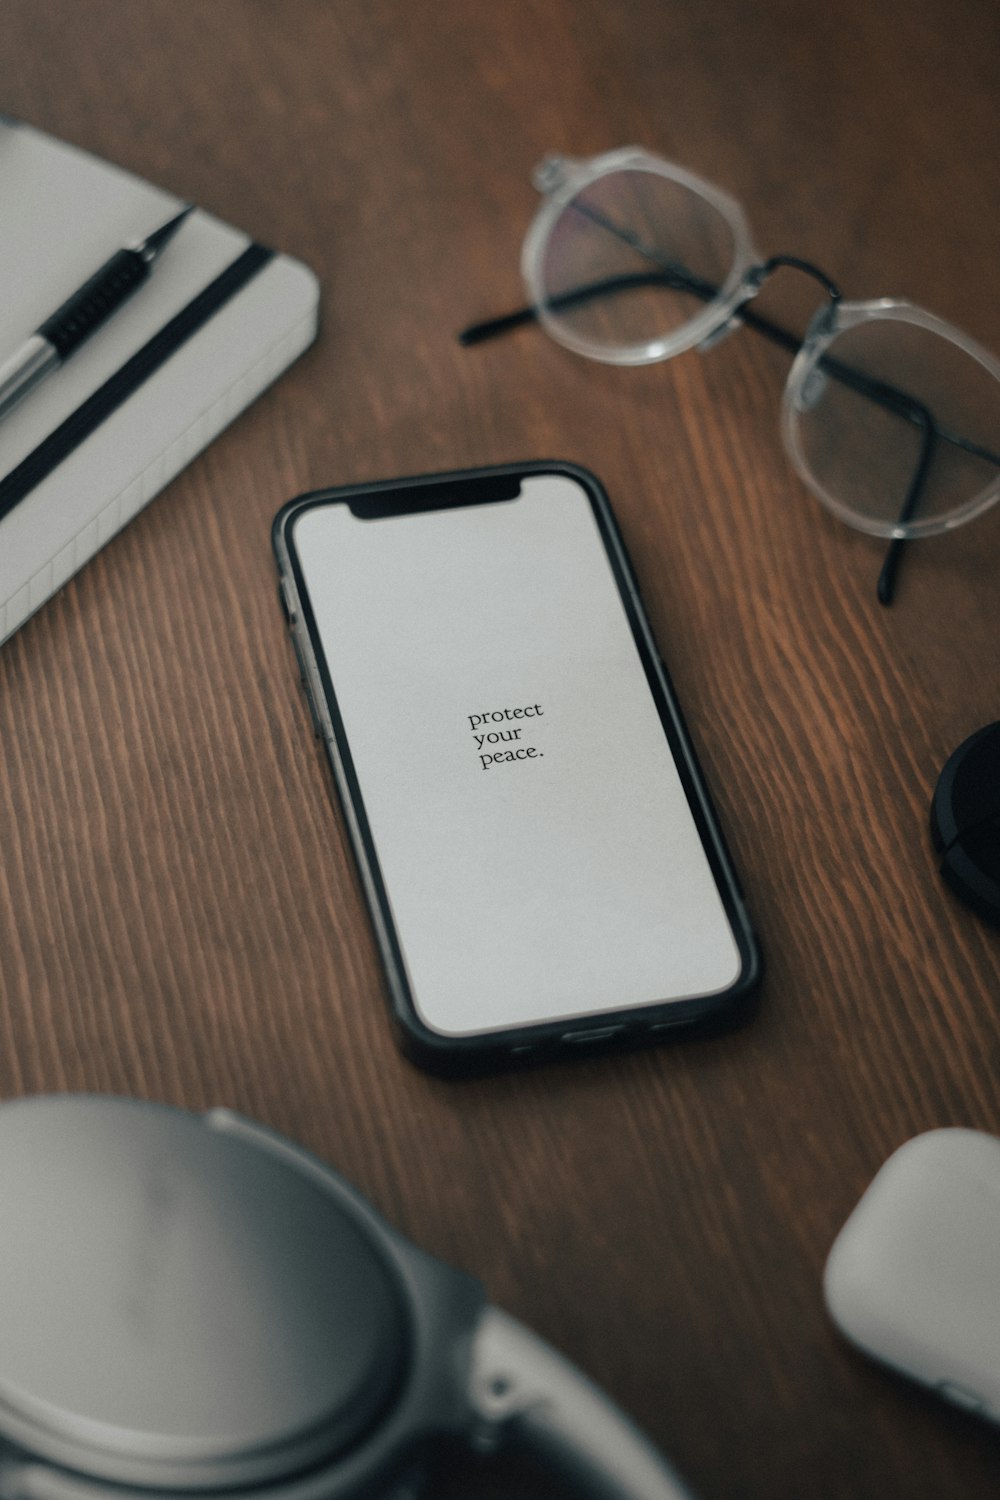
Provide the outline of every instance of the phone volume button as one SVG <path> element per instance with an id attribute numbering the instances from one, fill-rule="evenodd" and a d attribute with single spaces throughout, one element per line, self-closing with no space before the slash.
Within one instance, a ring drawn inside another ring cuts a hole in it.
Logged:
<path id="1" fill-rule="evenodd" d="M 300 646 L 293 629 L 291 639 L 298 667 L 302 688 L 309 710 L 312 721 L 314 732 L 318 738 L 323 738 L 323 732 L 317 711 Z"/>

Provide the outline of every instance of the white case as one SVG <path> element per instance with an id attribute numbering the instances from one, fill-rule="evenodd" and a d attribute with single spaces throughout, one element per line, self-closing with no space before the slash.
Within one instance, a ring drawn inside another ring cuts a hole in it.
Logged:
<path id="1" fill-rule="evenodd" d="M 1000 1139 L 974 1130 L 949 1127 L 917 1136 L 898 1149 L 880 1170 L 834 1243 L 825 1269 L 824 1288 L 828 1310 L 843 1333 L 861 1349 L 967 1409 L 1000 1422 Z"/>

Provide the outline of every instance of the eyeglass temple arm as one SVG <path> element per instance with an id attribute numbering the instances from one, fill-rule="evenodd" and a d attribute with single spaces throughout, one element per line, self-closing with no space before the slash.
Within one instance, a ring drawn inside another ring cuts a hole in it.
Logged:
<path id="1" fill-rule="evenodd" d="M 719 292 L 711 284 L 678 272 L 660 271 L 608 278 L 550 299 L 553 310 L 561 311 L 619 291 L 655 285 L 665 285 L 690 292 L 708 302 Z M 471 346 L 539 320 L 535 307 L 525 306 L 510 313 L 471 325 L 458 334 L 462 346 Z M 759 314 L 744 303 L 735 308 L 729 321 L 737 319 L 778 346 L 793 354 L 801 349 L 802 341 L 793 333 Z M 889 545 L 877 583 L 877 598 L 886 607 L 893 602 L 904 540 L 896 537 Z M 933 421 L 925 411 L 927 419 L 917 473 L 908 493 L 900 520 L 906 520 L 914 509 L 930 463 L 935 433 Z M 853 388 L 863 390 L 868 382 L 861 376 L 836 362 L 820 361 L 824 369 Z M 768 271 L 778 264 L 791 264 L 815 274 L 826 284 L 827 279 L 814 268 L 791 257 L 774 257 L 767 265 Z M 828 290 L 839 299 L 839 291 L 829 282 Z"/>
<path id="2" fill-rule="evenodd" d="M 919 408 L 919 419 L 922 427 L 921 448 L 915 472 L 899 515 L 900 524 L 905 523 L 915 511 L 936 447 L 938 430 L 931 412 L 919 403 L 914 403 L 914 408 Z M 890 543 L 877 582 L 877 596 L 881 604 L 888 606 L 893 602 L 899 563 L 905 538 L 895 537 Z"/>
<path id="3" fill-rule="evenodd" d="M 600 280 L 551 298 L 549 304 L 556 311 L 563 311 L 616 292 L 658 286 L 689 292 L 708 303 L 718 295 L 719 288 L 678 268 L 625 275 Z M 457 335 L 460 344 L 469 347 L 539 320 L 537 308 L 526 306 L 506 314 L 470 325 Z M 734 311 L 733 316 L 788 351 L 797 352 L 802 341 L 794 334 L 743 305 Z"/>
<path id="4" fill-rule="evenodd" d="M 915 475 L 901 509 L 900 523 L 906 522 L 916 509 L 939 436 L 987 460 L 1000 464 L 1000 457 L 939 428 L 928 409 L 916 399 L 837 360 L 820 359 L 820 368 L 843 384 L 919 426 L 923 434 Z M 550 299 L 553 310 L 561 311 L 616 292 L 657 285 L 689 292 L 707 302 L 717 296 L 720 288 L 673 265 L 668 269 L 605 278 Z M 526 306 L 507 314 L 469 326 L 458 335 L 459 342 L 468 347 L 538 320 L 537 309 Z M 730 315 L 788 352 L 799 353 L 803 341 L 795 334 L 757 312 L 743 302 Z M 905 538 L 894 538 L 889 545 L 876 588 L 879 600 L 884 606 L 892 603 Z M 840 299 L 839 288 L 812 264 L 790 256 L 774 256 L 759 269 L 760 283 L 778 266 L 787 265 L 802 270 L 821 282 L 834 302 Z"/>

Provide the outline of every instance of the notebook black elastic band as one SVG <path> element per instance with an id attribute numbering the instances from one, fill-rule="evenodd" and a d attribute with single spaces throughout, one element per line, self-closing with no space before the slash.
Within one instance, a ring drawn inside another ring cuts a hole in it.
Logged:
<path id="1" fill-rule="evenodd" d="M 15 507 L 193 335 L 273 258 L 274 252 L 254 242 L 230 264 L 16 466 L 0 482 L 0 521 Z"/>

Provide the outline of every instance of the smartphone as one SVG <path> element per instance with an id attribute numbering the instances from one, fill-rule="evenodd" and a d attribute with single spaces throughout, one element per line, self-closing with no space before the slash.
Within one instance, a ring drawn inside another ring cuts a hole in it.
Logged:
<path id="1" fill-rule="evenodd" d="M 663 662 L 656 650 L 607 497 L 595 477 L 568 463 L 537 462 L 326 490 L 292 500 L 275 517 L 273 536 L 283 602 L 316 727 L 330 759 L 388 980 L 392 1009 L 406 1053 L 434 1071 L 474 1068 L 644 1039 L 736 1015 L 755 985 L 761 962 L 740 889 Z"/>

